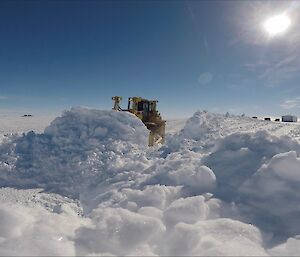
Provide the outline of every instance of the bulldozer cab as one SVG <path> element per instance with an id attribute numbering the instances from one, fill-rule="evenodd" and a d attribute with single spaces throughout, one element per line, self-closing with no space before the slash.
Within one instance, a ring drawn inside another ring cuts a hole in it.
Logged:
<path id="1" fill-rule="evenodd" d="M 156 110 L 157 100 L 150 100 L 144 99 L 140 97 L 129 97 L 128 102 L 128 109 L 126 110 L 122 109 L 119 104 L 122 98 L 118 96 L 111 97 L 114 102 L 114 108 L 112 109 L 122 111 L 127 111 L 132 113 L 142 120 L 142 121 L 150 132 L 149 135 L 149 147 L 159 143 L 164 143 L 165 137 L 165 121 L 161 117 L 160 113 Z"/>
<path id="2" fill-rule="evenodd" d="M 128 105 L 128 110 L 133 113 L 137 116 L 144 122 L 149 122 L 153 116 L 154 115 L 155 117 L 156 109 L 156 103 L 159 101 L 154 100 L 150 100 L 144 99 L 137 97 L 132 97 L 134 98 L 129 98 Z"/>

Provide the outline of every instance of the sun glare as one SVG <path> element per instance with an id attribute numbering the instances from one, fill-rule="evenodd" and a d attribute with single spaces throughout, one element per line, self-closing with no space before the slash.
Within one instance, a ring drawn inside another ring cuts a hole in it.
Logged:
<path id="1" fill-rule="evenodd" d="M 286 31 L 289 27 L 291 23 L 291 21 L 289 17 L 285 14 L 281 14 L 281 15 L 274 16 L 269 18 L 265 21 L 263 25 L 265 30 L 267 31 L 270 36 L 274 36 L 280 34 L 281 34 Z"/>

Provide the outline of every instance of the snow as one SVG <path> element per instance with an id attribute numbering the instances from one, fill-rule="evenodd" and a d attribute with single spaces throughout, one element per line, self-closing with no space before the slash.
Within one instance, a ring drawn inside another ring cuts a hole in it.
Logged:
<path id="1" fill-rule="evenodd" d="M 272 233 L 276 233 L 282 236 L 285 235 L 298 235 L 300 228 L 298 221 L 300 217 L 300 208 L 299 203 L 300 199 L 299 190 L 299 178 L 300 174 L 299 163 L 300 158 L 297 157 L 297 153 L 293 151 L 290 152 L 282 153 L 273 156 L 271 160 L 261 166 L 255 174 L 248 180 L 244 184 L 241 188 L 241 193 L 245 198 L 244 203 L 243 204 L 247 206 L 246 214 L 254 218 L 256 223 L 266 231 L 271 231 Z M 264 216 L 264 220 L 260 219 Z M 243 206 L 242 210 L 246 208 Z"/>
<path id="2" fill-rule="evenodd" d="M 174 134 L 179 131 L 183 128 L 187 120 L 188 119 L 168 119 L 166 122 L 166 129 L 167 135 Z"/>
<path id="3" fill-rule="evenodd" d="M 206 166 L 202 165 L 200 159 L 201 155 L 194 154 L 190 152 L 182 152 L 180 153 L 177 152 L 169 154 L 165 159 L 155 162 L 157 163 L 150 168 L 146 171 L 151 172 L 152 176 L 146 183 L 151 184 L 163 183 L 164 185 L 175 186 L 180 186 L 194 194 L 198 194 L 202 193 L 209 192 L 215 187 L 216 179 L 215 175 L 211 169 Z"/>
<path id="4" fill-rule="evenodd" d="M 1 123 L 0 164 L 0 249 L 0 255 L 165 255 L 234 256 L 299 255 L 300 183 L 300 129 L 299 124 L 263 121 L 240 116 L 217 114 L 197 111 L 190 119 L 167 122 L 167 141 L 165 146 L 147 147 L 148 132 L 142 122 L 133 115 L 123 112 L 94 110 L 83 108 L 73 108 L 55 119 L 47 126 L 42 122 L 38 122 L 39 117 L 27 117 L 34 121 L 30 126 L 16 119 L 5 117 L 6 124 Z"/>
<path id="5" fill-rule="evenodd" d="M 197 196 L 185 198 L 180 198 L 171 203 L 165 211 L 164 213 L 164 217 L 165 223 L 169 225 L 169 226 L 173 226 L 180 222 L 183 222 L 187 224 L 193 224 L 200 220 L 204 220 L 207 219 L 209 211 L 209 207 L 208 206 L 205 202 L 205 198 L 203 196 L 199 195 Z"/>
<path id="6" fill-rule="evenodd" d="M 224 199 L 230 200 L 237 195 L 237 191 L 242 184 L 248 179 L 253 176 L 255 172 L 259 169 L 261 165 L 269 160 L 275 155 L 279 153 L 286 152 L 293 149 L 300 153 L 300 148 L 298 143 L 292 139 L 284 136 L 278 137 L 273 136 L 264 131 L 260 131 L 255 133 L 236 133 L 216 141 L 213 151 L 202 159 L 203 164 L 211 168 L 216 176 L 218 184 L 216 194 Z"/>
<path id="7" fill-rule="evenodd" d="M 147 131 L 143 123 L 132 114 L 123 112 L 92 110 L 81 108 L 74 108 L 69 111 L 67 111 L 60 117 L 51 122 L 50 126 L 46 127 L 44 134 L 52 137 L 52 139 L 55 143 L 63 145 L 70 144 L 77 144 L 80 146 L 87 143 L 87 147 L 92 146 L 98 146 L 102 141 L 107 142 L 115 140 L 127 141 L 134 144 L 140 144 L 147 145 L 148 140 L 147 135 Z"/>
<path id="8" fill-rule="evenodd" d="M 16 115 L 18 114 L 12 115 L 13 114 L 8 115 L 0 114 L 0 125 L 1 123 L 0 131 L 0 135 L 7 134 L 20 133 L 27 132 L 32 130 L 40 133 L 44 131 L 45 127 L 49 125 L 51 121 L 56 117 L 52 115 L 36 115 L 29 117 L 23 117 L 20 115 Z"/>
<path id="9" fill-rule="evenodd" d="M 0 175 L 0 185 L 4 186 L 31 187 L 40 187 L 52 192 L 58 192 L 70 196 L 78 196 L 81 187 L 93 182 L 101 176 L 106 176 L 106 172 L 113 168 L 114 173 L 118 171 L 118 164 L 122 167 L 128 165 L 123 161 L 126 161 L 126 155 L 130 155 L 130 160 L 143 157 L 135 157 L 133 151 L 138 145 L 142 149 L 146 147 L 148 140 L 148 132 L 143 123 L 132 115 L 127 113 L 107 111 L 89 110 L 79 108 L 64 112 L 62 117 L 57 118 L 46 128 L 44 133 L 38 134 L 32 131 L 17 138 L 13 138 L 11 144 L 4 144 L 0 145 L 0 150 L 1 156 L 0 167 L 5 166 Z M 99 134 L 99 128 L 107 130 L 106 136 Z M 9 148 L 10 154 L 6 154 Z M 138 164 L 135 168 L 139 168 Z"/>
<path id="10" fill-rule="evenodd" d="M 164 225 L 159 219 L 142 215 L 141 214 L 132 212 L 122 208 L 98 208 L 91 213 L 92 225 L 88 227 L 82 227 L 78 229 L 75 241 L 78 248 L 78 253 L 81 255 L 95 254 L 99 255 L 107 253 L 111 253 L 115 255 L 125 254 L 126 255 L 131 255 L 146 254 L 153 254 L 152 252 L 148 252 L 150 249 L 150 245 L 158 243 L 157 238 L 160 234 L 164 233 L 165 229 Z"/>
<path id="11" fill-rule="evenodd" d="M 271 135 L 278 136 L 287 135 L 297 140 L 300 140 L 300 124 L 296 123 L 288 123 L 268 121 L 260 120 L 242 116 L 231 115 L 227 113 L 226 115 L 220 114 L 210 113 L 206 111 L 197 111 L 191 118 L 187 120 L 182 130 L 170 136 L 168 146 L 171 151 L 177 151 L 180 149 L 190 149 L 198 151 L 208 151 L 209 149 L 216 139 L 236 133 L 244 133 L 264 131 L 270 133 Z"/>
<path id="12" fill-rule="evenodd" d="M 200 221 L 194 224 L 179 223 L 175 225 L 173 234 L 171 236 L 168 241 L 168 254 L 172 255 L 205 256 L 266 256 L 267 254 L 265 250 L 261 247 L 262 241 L 261 234 L 258 229 L 253 226 L 229 219 L 218 219 L 216 220 L 212 220 Z"/>

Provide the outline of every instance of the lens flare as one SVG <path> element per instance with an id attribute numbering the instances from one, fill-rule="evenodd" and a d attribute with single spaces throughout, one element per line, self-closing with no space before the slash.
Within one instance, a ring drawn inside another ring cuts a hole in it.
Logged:
<path id="1" fill-rule="evenodd" d="M 291 24 L 291 21 L 289 17 L 285 14 L 279 14 L 281 15 L 274 16 L 269 18 L 265 21 L 263 25 L 265 30 L 267 31 L 270 36 L 274 36 L 280 34 L 281 34 L 287 30 Z"/>

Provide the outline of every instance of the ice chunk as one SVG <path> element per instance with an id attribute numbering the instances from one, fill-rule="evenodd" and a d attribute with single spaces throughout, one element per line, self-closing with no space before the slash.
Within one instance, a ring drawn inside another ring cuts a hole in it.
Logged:
<path id="1" fill-rule="evenodd" d="M 209 212 L 209 208 L 207 204 L 205 202 L 205 198 L 202 196 L 193 196 L 195 197 L 181 198 L 177 200 L 176 200 L 165 210 L 164 215 L 164 219 L 167 225 L 168 224 L 173 225 L 179 222 L 183 222 L 187 223 L 192 224 L 200 220 L 205 220 L 208 216 Z"/>
<path id="2" fill-rule="evenodd" d="M 157 235 L 164 233 L 165 227 L 159 219 L 132 212 L 122 208 L 99 208 L 94 210 L 91 216 L 93 222 L 91 226 L 83 227 L 77 230 L 77 233 L 75 243 L 77 254 L 81 255 L 94 254 L 109 253 L 117 255 L 131 255 L 139 253 L 147 254 L 146 249 L 151 251 L 147 253 L 153 255 L 152 249 L 157 243 Z"/>

